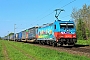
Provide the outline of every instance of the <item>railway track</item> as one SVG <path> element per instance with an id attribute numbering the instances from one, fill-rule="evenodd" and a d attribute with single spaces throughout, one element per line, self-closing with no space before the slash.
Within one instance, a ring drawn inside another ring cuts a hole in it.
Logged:
<path id="1" fill-rule="evenodd" d="M 72 54 L 83 56 L 83 55 L 89 57 L 90 59 L 90 46 L 88 45 L 81 45 L 69 46 L 56 47 L 51 46 L 47 45 L 34 44 L 33 45 L 45 48 L 47 48 L 55 50 L 62 52 L 66 52 Z"/>

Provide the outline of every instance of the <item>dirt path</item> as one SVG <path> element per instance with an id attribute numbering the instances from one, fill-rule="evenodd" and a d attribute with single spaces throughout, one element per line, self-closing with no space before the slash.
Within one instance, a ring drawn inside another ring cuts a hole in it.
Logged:
<path id="1" fill-rule="evenodd" d="M 6 48 L 5 43 L 2 43 L 3 50 L 3 54 L 5 58 L 3 59 L 7 60 L 11 60 L 8 55 L 7 49 Z"/>
<path id="2" fill-rule="evenodd" d="M 19 51 L 26 56 L 32 60 L 36 60 L 38 59 L 32 56 L 27 52 L 25 50 L 21 49 L 18 47 L 10 43 L 8 44 L 10 45 Z M 40 59 L 39 58 L 39 60 L 40 60 Z"/>

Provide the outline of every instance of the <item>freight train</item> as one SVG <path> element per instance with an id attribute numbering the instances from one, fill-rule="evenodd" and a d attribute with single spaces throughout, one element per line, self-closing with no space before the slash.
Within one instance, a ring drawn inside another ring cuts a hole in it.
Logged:
<path id="1" fill-rule="evenodd" d="M 42 45 L 47 44 L 55 46 L 62 46 L 63 44 L 67 45 L 66 44 L 70 45 L 74 45 L 77 41 L 76 30 L 75 25 L 73 21 L 64 21 L 58 20 L 52 23 L 45 24 L 41 26 L 36 27 L 32 27 L 30 28 L 15 34 L 16 35 L 13 35 L 9 36 L 10 41 L 11 40 L 14 40 L 14 36 L 16 41 L 33 42 L 38 42 L 40 44 L 44 44 Z M 5 37 L 6 39 L 8 38 L 6 37 Z"/>

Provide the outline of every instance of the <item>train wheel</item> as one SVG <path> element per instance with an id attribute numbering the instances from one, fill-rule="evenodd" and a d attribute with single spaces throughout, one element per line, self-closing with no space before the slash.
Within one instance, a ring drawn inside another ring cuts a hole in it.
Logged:
<path id="1" fill-rule="evenodd" d="M 63 44 L 62 42 L 60 46 L 63 46 Z"/>
<path id="2" fill-rule="evenodd" d="M 43 43 L 42 41 L 42 45 L 45 45 L 44 41 Z"/>
<path id="3" fill-rule="evenodd" d="M 49 45 L 52 46 L 52 42 L 50 40 Z"/>
<path id="4" fill-rule="evenodd" d="M 41 44 L 41 41 L 39 41 L 39 44 Z"/>
<path id="5" fill-rule="evenodd" d="M 56 43 L 54 41 L 52 45 L 53 45 L 54 48 L 56 45 Z"/>
<path id="6" fill-rule="evenodd" d="M 60 47 L 62 45 L 59 43 L 57 43 L 57 47 Z"/>

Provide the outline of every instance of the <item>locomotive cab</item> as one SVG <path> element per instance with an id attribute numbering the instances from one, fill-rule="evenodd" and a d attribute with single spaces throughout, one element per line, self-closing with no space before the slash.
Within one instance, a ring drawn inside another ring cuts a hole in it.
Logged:
<path id="1" fill-rule="evenodd" d="M 54 24 L 54 34 L 56 38 L 56 41 L 57 43 L 63 45 L 61 44 L 66 44 L 71 45 L 76 43 L 77 41 L 76 36 L 76 32 L 75 25 L 73 21 L 56 21 Z"/>

